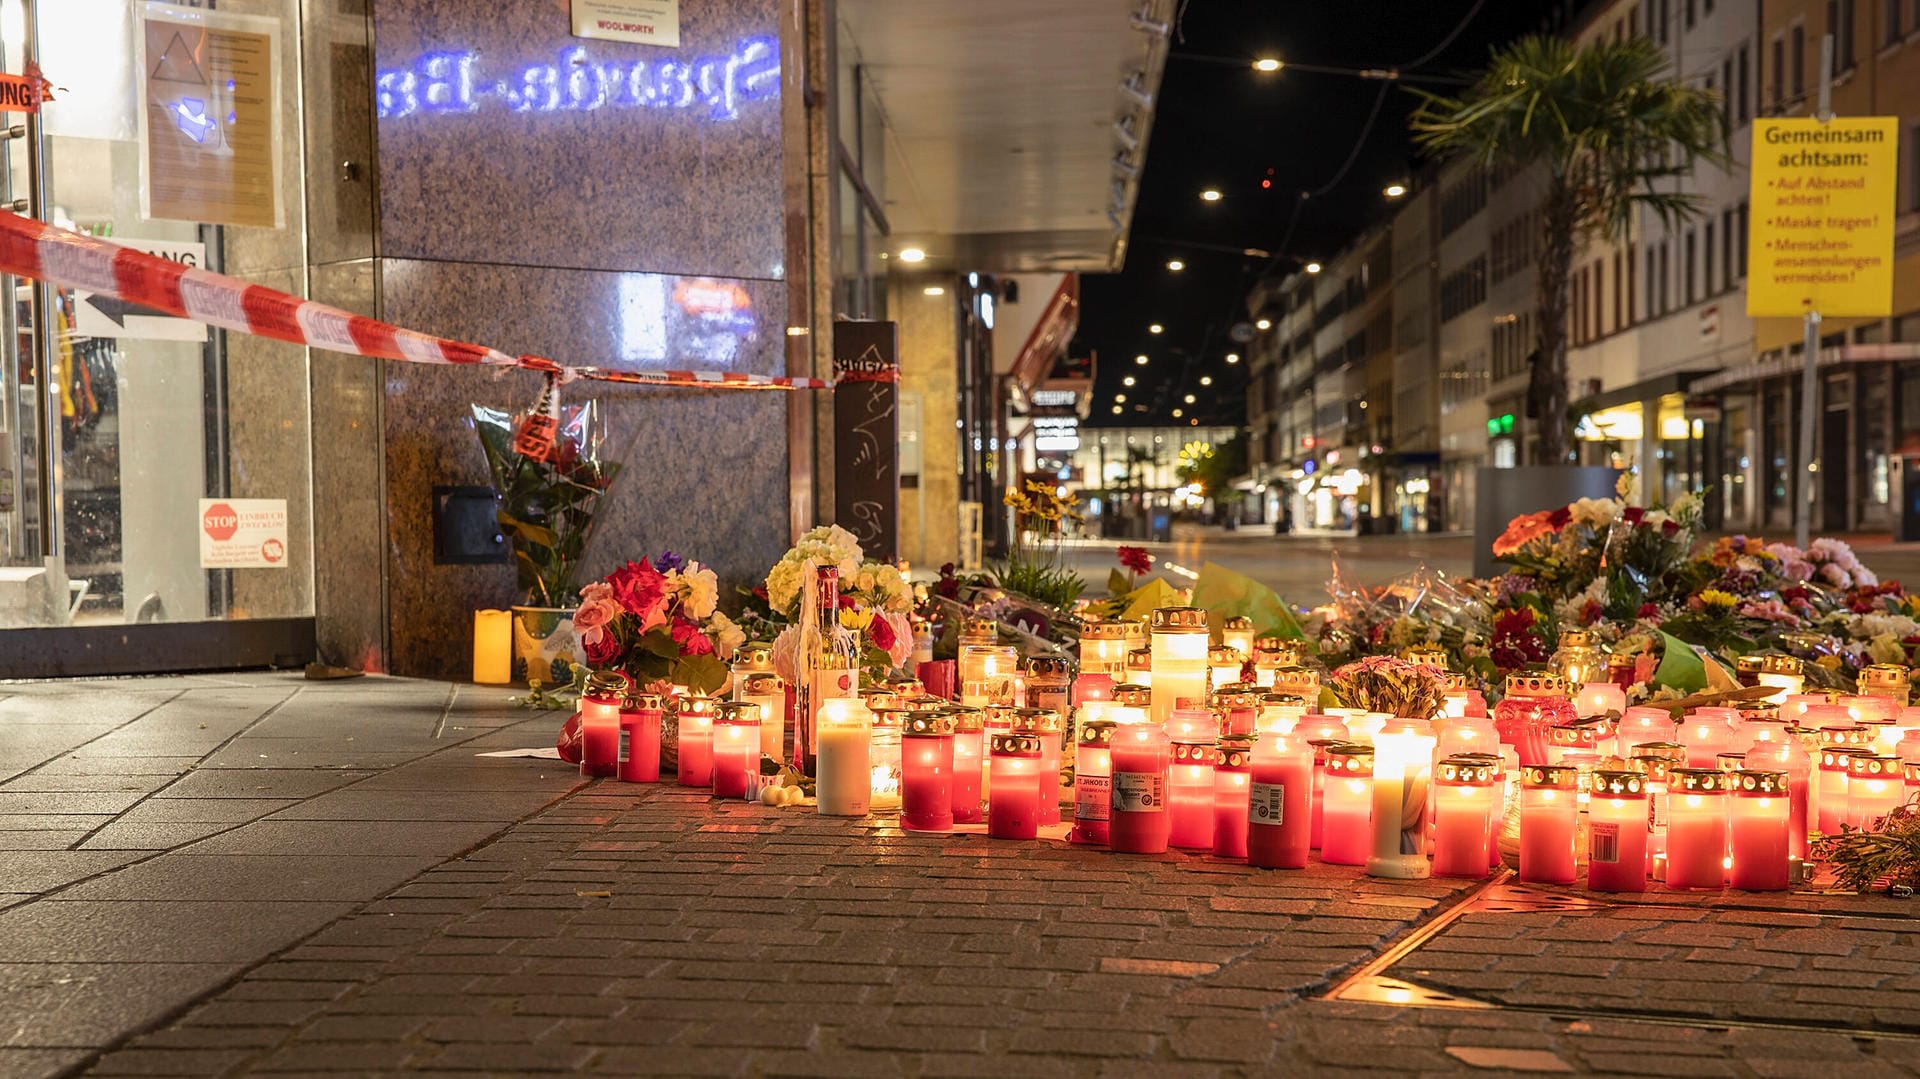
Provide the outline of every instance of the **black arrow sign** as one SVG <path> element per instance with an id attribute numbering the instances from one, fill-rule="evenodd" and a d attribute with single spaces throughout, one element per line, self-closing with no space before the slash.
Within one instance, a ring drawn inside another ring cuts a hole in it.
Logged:
<path id="1" fill-rule="evenodd" d="M 177 317 L 149 307 L 125 301 L 119 298 L 101 294 L 90 294 L 81 302 L 91 307 L 105 318 L 124 329 L 126 315 L 136 315 L 146 317 L 171 318 Z"/>

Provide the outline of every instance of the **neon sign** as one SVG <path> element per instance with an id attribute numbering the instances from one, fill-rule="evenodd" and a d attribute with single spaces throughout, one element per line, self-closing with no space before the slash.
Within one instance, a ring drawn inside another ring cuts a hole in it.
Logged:
<path id="1" fill-rule="evenodd" d="M 423 53 L 405 68 L 381 71 L 376 78 L 377 117 L 384 120 L 421 115 L 473 114 L 489 107 L 520 113 L 592 112 L 610 108 L 705 109 L 708 120 L 735 120 L 744 104 L 778 97 L 780 79 L 777 41 L 770 37 L 742 38 L 730 54 L 678 60 L 594 61 L 582 45 L 562 49 L 554 61 L 525 65 L 506 78 L 488 80 L 479 71 L 481 53 L 476 50 L 445 50 Z"/>

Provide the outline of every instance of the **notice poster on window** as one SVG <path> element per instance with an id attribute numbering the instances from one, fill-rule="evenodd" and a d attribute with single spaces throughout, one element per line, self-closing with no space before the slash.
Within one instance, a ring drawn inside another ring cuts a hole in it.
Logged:
<path id="1" fill-rule="evenodd" d="M 288 554 L 288 521 L 287 502 L 283 499 L 200 499 L 199 503 L 200 563 L 202 569 L 285 568 Z"/>
<path id="2" fill-rule="evenodd" d="M 268 18 L 228 15 L 155 3 L 144 7 L 140 35 L 140 93 L 144 208 L 147 218 L 277 229 L 283 223 L 277 172 L 279 145 L 277 22 Z"/>
<path id="3" fill-rule="evenodd" d="M 576 37 L 627 42 L 677 48 L 680 44 L 678 0 L 571 0 L 572 33 Z"/>

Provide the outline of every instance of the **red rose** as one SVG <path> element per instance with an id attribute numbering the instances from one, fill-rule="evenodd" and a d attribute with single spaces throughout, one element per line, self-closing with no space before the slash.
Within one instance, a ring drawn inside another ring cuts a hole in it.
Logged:
<path id="1" fill-rule="evenodd" d="M 1551 513 L 1548 520 L 1553 529 L 1557 531 L 1565 527 L 1571 521 L 1571 513 L 1570 508 L 1564 506 Z"/>
<path id="2" fill-rule="evenodd" d="M 1677 534 L 1680 530 L 1680 526 L 1677 522 L 1670 520 L 1662 522 L 1661 528 L 1661 532 L 1664 537 L 1671 537 Z"/>
<path id="3" fill-rule="evenodd" d="M 666 578 L 649 563 L 629 561 L 626 566 L 610 575 L 607 580 L 615 599 L 623 609 L 640 619 L 639 632 L 643 633 L 664 623 L 667 600 Z"/>
<path id="4" fill-rule="evenodd" d="M 1628 507 L 1623 511 L 1622 518 L 1629 525 L 1639 525 L 1646 514 L 1645 508 L 1637 507 Z"/>
<path id="5" fill-rule="evenodd" d="M 876 616 L 870 625 L 868 631 L 869 642 L 876 648 L 890 653 L 897 642 L 894 628 L 886 618 Z"/>
<path id="6" fill-rule="evenodd" d="M 1638 617 L 1645 618 L 1651 618 L 1658 616 L 1658 608 L 1656 604 L 1649 602 L 1641 604 L 1637 612 Z"/>
<path id="7" fill-rule="evenodd" d="M 623 648 L 612 633 L 602 633 L 591 643 L 586 644 L 585 651 L 590 664 L 595 667 L 604 667 L 610 665 L 619 659 Z"/>
<path id="8" fill-rule="evenodd" d="M 671 637 L 680 647 L 683 655 L 691 656 L 712 654 L 714 650 L 711 641 L 698 625 L 684 618 L 676 616 L 673 620 Z"/>

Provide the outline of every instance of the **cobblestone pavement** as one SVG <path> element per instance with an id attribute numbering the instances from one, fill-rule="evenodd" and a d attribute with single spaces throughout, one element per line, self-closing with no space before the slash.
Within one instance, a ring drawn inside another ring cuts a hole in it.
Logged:
<path id="1" fill-rule="evenodd" d="M 1869 897 L 1651 893 L 1631 903 L 1446 881 L 1383 882 L 1334 866 L 1275 873 L 1183 854 L 1141 859 L 1054 844 L 904 835 L 889 825 L 709 799 L 671 786 L 579 785 L 550 762 L 474 758 L 480 749 L 544 743 L 554 720 L 501 710 L 497 693 L 386 679 L 319 688 L 253 675 L 232 686 L 179 689 L 180 679 L 32 687 L 0 703 L 0 753 L 36 737 L 67 745 L 0 786 L 0 797 L 55 849 L 4 852 L 15 900 L 0 922 L 0 1074 L 241 1075 L 566 1072 L 766 1076 L 1082 1076 L 1513 1072 L 1760 1076 L 1912 1074 L 1920 1065 L 1920 982 L 1911 902 Z M 134 840 L 175 846 L 95 853 L 90 844 L 128 815 L 210 816 L 161 804 L 237 803 L 210 837 L 133 833 Z M 114 748 L 129 807 L 77 796 L 49 804 L 26 798 L 104 774 L 86 761 Z M 59 713 L 98 733 L 81 743 L 27 717 Z M 172 694 L 140 720 L 115 720 L 144 699 Z M 203 763 L 169 773 L 131 771 L 176 758 Z"/>

